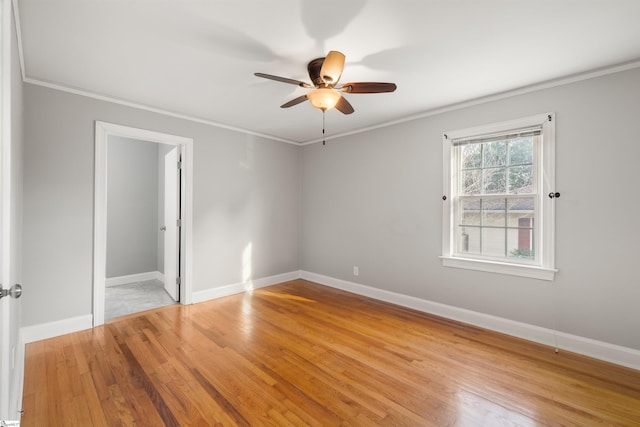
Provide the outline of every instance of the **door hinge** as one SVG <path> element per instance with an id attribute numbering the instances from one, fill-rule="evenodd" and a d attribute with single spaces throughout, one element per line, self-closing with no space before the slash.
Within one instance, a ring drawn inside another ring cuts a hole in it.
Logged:
<path id="1" fill-rule="evenodd" d="M 182 221 L 181 219 L 177 219 L 176 223 L 177 227 L 181 227 L 182 225 Z"/>
<path id="2" fill-rule="evenodd" d="M 181 285 L 181 277 L 179 276 L 177 277 L 176 278 L 176 285 Z"/>
<path id="3" fill-rule="evenodd" d="M 177 169 L 180 170 L 182 169 L 182 161 L 178 161 L 177 164 Z"/>

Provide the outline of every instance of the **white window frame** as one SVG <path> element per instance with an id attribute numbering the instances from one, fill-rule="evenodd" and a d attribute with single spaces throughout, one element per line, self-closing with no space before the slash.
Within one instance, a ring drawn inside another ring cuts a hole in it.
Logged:
<path id="1" fill-rule="evenodd" d="M 442 266 L 452 267 L 512 275 L 545 280 L 554 280 L 557 269 L 555 269 L 555 197 L 550 197 L 555 191 L 555 113 L 546 113 L 509 121 L 447 132 L 443 133 L 443 213 L 442 236 Z M 453 215 L 455 214 L 454 205 L 457 201 L 454 174 L 456 170 L 454 150 L 454 141 L 510 132 L 538 126 L 542 127 L 542 141 L 538 146 L 534 161 L 538 192 L 536 199 L 536 224 L 535 237 L 537 254 L 535 261 L 511 260 L 493 260 L 471 254 L 460 255 L 454 253 L 455 223 Z"/>

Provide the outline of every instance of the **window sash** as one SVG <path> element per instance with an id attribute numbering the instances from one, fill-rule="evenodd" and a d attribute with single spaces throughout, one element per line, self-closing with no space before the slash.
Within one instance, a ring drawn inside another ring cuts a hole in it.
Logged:
<path id="1" fill-rule="evenodd" d="M 540 255 L 537 249 L 541 236 L 538 226 L 538 194 L 527 194 L 514 197 L 510 195 L 468 196 L 454 196 L 453 204 L 452 251 L 453 256 L 468 258 L 480 258 L 490 260 L 520 264 L 533 265 L 540 265 Z M 522 249 L 518 246 L 510 249 L 511 240 L 509 234 L 509 230 L 513 231 L 530 230 L 531 249 L 534 257 L 521 257 L 509 254 L 518 249 Z M 485 230 L 500 230 L 504 231 L 502 256 L 485 253 Z M 467 248 L 459 247 L 461 230 L 466 228 L 479 230 L 479 251 L 471 251 Z M 478 201 L 477 223 L 465 221 L 463 214 L 471 212 L 463 210 L 462 206 L 467 202 L 473 202 Z M 509 210 L 509 204 L 511 200 L 529 200 L 534 201 L 532 209 Z M 494 224 L 485 221 L 485 213 L 504 214 L 503 224 Z M 484 202 L 494 202 L 497 201 L 504 202 L 500 209 L 484 209 Z M 512 224 L 514 220 L 519 220 L 523 218 L 529 218 L 533 224 L 527 227 Z M 531 213 L 531 216 L 519 217 L 516 213 Z"/>
<path id="2" fill-rule="evenodd" d="M 488 139 L 480 138 L 464 139 L 465 143 L 461 144 L 455 142 L 461 140 L 455 140 L 452 142 L 453 160 L 453 165 L 455 173 L 453 190 L 455 196 L 469 195 L 536 194 L 538 189 L 538 183 L 537 178 L 540 172 L 538 167 L 541 141 L 542 137 L 541 129 L 536 129 L 532 131 L 529 130 L 525 132 L 514 134 L 508 134 L 508 138 L 504 134 L 497 134 Z M 505 163 L 497 165 L 485 165 L 484 160 L 484 146 L 480 152 L 480 166 L 464 167 L 462 155 L 463 157 L 462 147 L 467 145 L 476 144 L 483 144 L 488 141 L 492 142 L 499 141 L 506 141 Z M 511 173 L 517 168 L 527 167 L 530 166 L 533 174 L 533 180 L 531 184 L 531 190 L 527 193 L 521 193 L 511 192 Z M 510 143 L 524 137 L 533 137 L 532 158 L 531 162 L 523 162 L 511 163 L 510 153 L 513 149 Z M 504 181 L 505 191 L 501 192 L 489 193 L 486 192 L 487 183 L 485 180 L 485 171 L 499 171 L 504 169 Z M 463 185 L 462 178 L 463 173 L 475 172 L 479 172 L 480 189 L 478 193 L 465 193 L 462 188 Z M 500 135 L 505 136 L 503 139 Z"/>
<path id="3" fill-rule="evenodd" d="M 451 144 L 454 171 L 453 176 L 452 197 L 453 209 L 451 234 L 452 254 L 457 257 L 470 258 L 477 258 L 517 264 L 536 265 L 540 264 L 540 255 L 536 245 L 533 249 L 533 258 L 521 258 L 509 255 L 509 242 L 508 211 L 507 206 L 508 200 L 533 199 L 533 218 L 537 225 L 539 213 L 538 168 L 542 131 L 541 125 L 517 131 L 496 132 L 490 135 L 474 136 L 467 138 L 454 139 Z M 463 168 L 462 146 L 473 144 L 483 144 L 496 141 L 506 141 L 505 164 L 499 167 L 505 169 L 504 186 L 504 191 L 496 193 L 485 193 L 486 185 L 483 171 L 487 169 L 495 169 L 494 165 L 486 166 L 484 162 L 484 155 L 482 149 L 480 166 L 476 168 Z M 525 137 L 533 137 L 533 145 L 531 149 L 533 179 L 530 191 L 526 193 L 509 193 L 510 186 L 509 179 L 509 167 L 521 166 L 520 162 L 511 166 L 507 157 L 510 142 Z M 485 201 L 505 201 L 504 213 L 505 217 L 505 224 L 501 227 L 489 226 L 482 224 L 483 213 L 480 211 L 480 226 L 470 226 L 462 223 L 462 202 L 475 200 L 481 204 Z M 461 228 L 466 226 L 479 229 L 479 252 L 469 252 L 458 246 L 462 242 L 459 238 Z M 469 170 L 480 170 L 480 194 L 464 194 L 462 179 L 463 172 Z M 503 247 L 502 255 L 498 255 L 495 249 L 493 254 L 489 253 L 488 234 L 488 229 L 499 229 L 504 230 L 504 236 L 495 235 L 496 245 Z M 532 239 L 535 244 L 542 239 L 537 226 L 533 231 Z"/>

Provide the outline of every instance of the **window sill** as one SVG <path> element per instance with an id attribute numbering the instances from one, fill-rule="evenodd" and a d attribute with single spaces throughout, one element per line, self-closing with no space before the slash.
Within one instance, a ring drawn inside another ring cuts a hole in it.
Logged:
<path id="1" fill-rule="evenodd" d="M 441 256 L 443 266 L 497 273 L 537 279 L 550 281 L 554 280 L 557 269 L 546 268 L 534 266 L 522 265 L 472 259 L 453 257 Z"/>

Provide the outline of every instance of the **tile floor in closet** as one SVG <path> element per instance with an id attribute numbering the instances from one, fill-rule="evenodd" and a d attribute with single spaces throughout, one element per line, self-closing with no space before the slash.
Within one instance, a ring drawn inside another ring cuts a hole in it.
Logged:
<path id="1" fill-rule="evenodd" d="M 115 286 L 106 287 L 105 302 L 105 322 L 118 317 L 168 305 L 175 304 L 175 302 L 166 291 L 162 282 L 156 279 Z"/>

